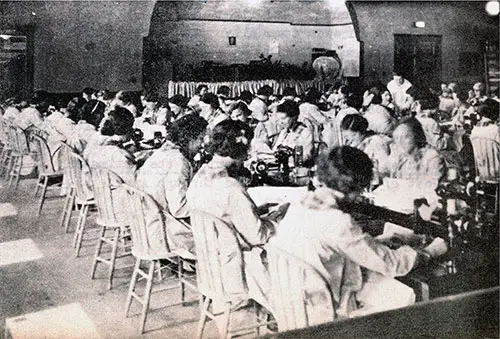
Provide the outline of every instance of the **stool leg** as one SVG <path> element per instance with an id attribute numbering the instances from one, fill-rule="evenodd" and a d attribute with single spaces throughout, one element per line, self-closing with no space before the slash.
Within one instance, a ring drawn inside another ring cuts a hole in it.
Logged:
<path id="1" fill-rule="evenodd" d="M 108 276 L 108 289 L 109 291 L 112 287 L 112 281 L 115 268 L 116 256 L 117 254 L 118 242 L 120 234 L 120 229 L 115 227 L 114 232 L 112 247 L 112 250 L 110 260 L 110 266 Z"/>
<path id="2" fill-rule="evenodd" d="M 140 268 L 141 260 L 138 258 L 136 258 L 136 261 L 130 283 L 129 289 L 126 300 L 125 315 L 125 317 L 127 317 L 131 305 L 133 294 L 135 291 L 135 287 Z"/>
<path id="3" fill-rule="evenodd" d="M 92 267 L 91 275 L 91 279 L 94 279 L 98 263 L 99 262 L 98 259 L 100 255 L 103 243 L 102 238 L 104 237 L 106 229 L 105 230 L 105 226 L 102 226 L 101 229 L 98 239 L 98 243 L 96 249 L 95 256 L 94 254 L 94 259 Z"/>

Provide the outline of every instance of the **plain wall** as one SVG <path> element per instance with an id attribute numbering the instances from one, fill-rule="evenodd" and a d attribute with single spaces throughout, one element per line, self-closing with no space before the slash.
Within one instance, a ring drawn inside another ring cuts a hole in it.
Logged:
<path id="1" fill-rule="evenodd" d="M 489 17 L 484 10 L 484 2 L 430 2 L 425 1 L 401 2 L 389 2 L 351 1 L 359 27 L 359 39 L 363 44 L 363 60 L 364 80 L 368 82 L 381 79 L 386 83 L 391 79 L 394 65 L 394 34 L 442 35 L 442 70 L 441 79 L 448 82 L 453 81 L 470 84 L 476 81 L 484 81 L 484 72 L 473 76 L 464 76 L 460 73 L 459 56 L 460 52 L 474 52 L 482 56 L 485 40 L 498 41 L 498 18 Z M 425 28 L 414 28 L 414 21 L 425 21 Z M 481 58 L 477 61 L 482 62 Z"/>
<path id="2" fill-rule="evenodd" d="M 142 86 L 142 40 L 149 30 L 149 24 L 154 2 L 147 1 L 8 1 L 1 4 L 0 19 L 2 29 L 13 29 L 29 25 L 34 26 L 34 89 L 43 89 L 52 92 L 78 92 L 87 86 L 117 90 L 140 90 Z"/>

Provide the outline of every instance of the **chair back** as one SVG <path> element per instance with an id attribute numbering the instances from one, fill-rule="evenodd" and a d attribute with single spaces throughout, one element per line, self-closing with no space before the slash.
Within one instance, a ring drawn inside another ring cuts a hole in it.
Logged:
<path id="1" fill-rule="evenodd" d="M 473 149 L 476 169 L 476 175 L 482 180 L 499 182 L 500 178 L 500 144 L 495 140 L 487 138 L 473 137 L 471 141 Z"/>
<path id="2" fill-rule="evenodd" d="M 126 206 L 132 240 L 133 244 L 132 253 L 135 257 L 143 259 L 156 259 L 167 258 L 175 256 L 170 250 L 168 246 L 166 231 L 163 216 L 160 208 L 154 199 L 148 194 L 136 188 L 126 184 L 122 184 L 120 188 L 127 198 Z"/>
<path id="3" fill-rule="evenodd" d="M 77 198 L 84 201 L 88 200 L 90 193 L 84 181 L 84 173 L 90 173 L 89 167 L 86 161 L 78 154 L 74 152 L 72 148 L 68 145 L 62 141 L 62 150 L 61 148 L 63 162 L 64 166 L 64 175 L 68 182 L 69 186 L 75 189 L 75 193 Z"/>
<path id="4" fill-rule="evenodd" d="M 191 210 L 190 214 L 191 226 L 195 243 L 197 262 L 197 282 L 198 290 L 205 296 L 222 301 L 230 301 L 232 291 L 236 291 L 235 293 L 245 292 L 246 287 L 244 283 L 243 266 L 243 259 L 236 235 L 235 231 L 232 226 L 220 219 L 208 213 L 196 210 Z M 228 282 L 228 276 L 232 278 Z"/>
<path id="5" fill-rule="evenodd" d="M 21 154 L 29 154 L 29 145 L 26 133 L 19 127 L 11 123 L 8 128 L 8 132 L 9 146 L 11 147 L 12 151 Z"/>
<path id="6" fill-rule="evenodd" d="M 280 332 L 307 327 L 321 323 L 333 321 L 336 318 L 334 302 L 328 282 L 324 278 L 316 269 L 296 256 L 268 243 L 266 249 L 268 261 L 268 266 L 271 283 L 272 312 L 277 322 L 278 326 Z"/>
<path id="7" fill-rule="evenodd" d="M 35 148 L 35 153 L 36 151 L 37 157 L 38 169 L 39 173 L 55 173 L 55 168 L 53 160 L 54 160 L 52 156 L 46 140 L 40 136 L 36 134 L 31 134 L 32 144 Z"/>
<path id="8" fill-rule="evenodd" d="M 92 182 L 92 189 L 98 212 L 98 216 L 97 223 L 111 227 L 117 227 L 122 226 L 117 214 L 121 212 L 115 210 L 116 201 L 114 205 L 113 196 L 113 191 L 116 191 L 123 182 L 119 175 L 105 168 L 98 168 L 90 167 L 90 174 Z"/>

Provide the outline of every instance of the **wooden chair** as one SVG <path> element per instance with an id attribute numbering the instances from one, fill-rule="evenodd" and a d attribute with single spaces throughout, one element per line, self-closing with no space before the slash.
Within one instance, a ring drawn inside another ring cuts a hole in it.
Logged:
<path id="1" fill-rule="evenodd" d="M 219 234 L 224 234 L 225 239 L 229 236 L 234 242 L 235 246 L 239 246 L 235 231 L 231 225 L 229 225 L 222 220 L 207 213 L 195 210 L 190 212 L 191 224 L 193 232 L 195 243 L 197 259 L 197 273 L 198 289 L 200 293 L 200 298 L 201 314 L 198 326 L 197 338 L 202 338 L 206 323 L 208 318 L 214 320 L 217 315 L 209 309 L 214 302 L 224 305 L 223 310 L 222 321 L 223 327 L 221 332 L 222 338 L 232 338 L 233 335 L 240 335 L 247 334 L 253 330 L 258 337 L 260 326 L 266 325 L 266 323 L 259 323 L 259 313 L 256 314 L 258 325 L 241 328 L 237 328 L 233 329 L 231 325 L 231 313 L 234 302 L 232 296 L 228 293 L 224 284 L 224 277 L 221 265 L 220 250 L 218 247 L 218 240 Z M 240 258 L 235 258 L 235 260 L 241 260 L 243 266 L 243 259 L 240 251 Z M 250 301 L 250 297 L 246 295 L 246 299 Z"/>
<path id="2" fill-rule="evenodd" d="M 318 271 L 309 264 L 305 262 L 301 259 L 285 251 L 270 244 L 266 244 L 266 249 L 272 290 L 272 312 L 277 322 L 278 326 L 280 332 L 307 327 L 324 322 L 332 321 L 336 318 L 334 300 L 328 283 Z M 314 305 L 309 304 L 306 278 L 314 282 L 315 295 L 322 295 L 322 306 L 320 310 L 314 310 Z M 321 320 L 316 319 L 314 315 L 319 315 Z"/>
<path id="3" fill-rule="evenodd" d="M 89 208 L 95 206 L 95 200 L 89 191 L 84 188 L 83 173 L 85 171 L 89 172 L 88 165 L 82 157 L 74 152 L 67 144 L 62 143 L 63 161 L 65 168 L 64 176 L 68 179 L 68 193 L 66 197 L 61 218 L 61 224 L 65 229 L 66 233 L 68 230 L 73 208 L 79 209 L 79 215 L 73 240 L 73 247 L 75 247 L 75 254 L 77 258 L 80 252 Z"/>
<path id="4" fill-rule="evenodd" d="M 9 127 L 9 143 L 11 150 L 10 155 L 10 159 L 8 167 L 8 172 L 9 179 L 8 188 L 11 188 L 14 183 L 14 189 L 17 189 L 20 180 L 24 157 L 30 154 L 29 145 L 26 134 L 22 129 L 12 124 Z"/>
<path id="5" fill-rule="evenodd" d="M 126 192 L 128 199 L 127 207 L 129 219 L 129 223 L 132 239 L 132 253 L 136 259 L 133 273 L 130 284 L 126 301 L 125 316 L 127 317 L 133 299 L 137 300 L 142 306 L 140 329 L 141 334 L 144 332 L 150 301 L 154 275 L 156 267 L 160 265 L 159 260 L 166 260 L 178 265 L 178 285 L 170 286 L 165 289 L 170 289 L 180 287 L 181 304 L 184 304 L 185 292 L 186 286 L 196 290 L 196 287 L 189 278 L 185 276 L 182 269 L 183 265 L 182 257 L 174 251 L 171 251 L 168 245 L 163 214 L 155 200 L 148 194 L 123 183 L 122 187 Z M 156 220 L 162 224 L 158 229 L 160 234 L 155 232 L 154 235 L 148 232 L 148 221 Z M 146 279 L 146 285 L 145 290 L 142 296 L 137 293 L 136 286 L 139 276 Z M 147 271 L 140 268 L 143 261 L 149 263 Z"/>
<path id="6" fill-rule="evenodd" d="M 112 289 L 112 282 L 115 266 L 119 244 L 123 244 L 122 248 L 124 253 L 120 257 L 131 255 L 130 249 L 131 245 L 126 243 L 130 235 L 125 224 L 117 217 L 120 211 L 116 211 L 113 199 L 113 193 L 124 181 L 115 173 L 106 169 L 100 168 L 90 168 L 94 198 L 97 208 L 97 216 L 96 223 L 101 227 L 91 272 L 91 279 L 94 279 L 98 263 L 102 263 L 109 266 L 108 277 L 108 289 Z M 111 246 L 111 253 L 108 259 L 102 255 L 102 250 L 104 245 Z M 106 235 L 107 231 L 113 231 L 112 237 Z"/>
<path id="7" fill-rule="evenodd" d="M 10 144 L 11 142 L 9 136 L 9 127 L 12 123 L 8 120 L 2 119 L 0 122 L 0 128 L 2 129 L 2 133 L 4 137 L 3 145 L 2 150 L 0 156 L 0 177 L 8 176 L 9 172 L 9 168 L 11 156 L 12 148 Z"/>
<path id="8" fill-rule="evenodd" d="M 38 166 L 38 179 L 34 196 L 36 197 L 40 188 L 42 188 L 42 190 L 38 206 L 38 215 L 40 214 L 43 207 L 44 201 L 45 203 L 47 189 L 50 181 L 57 184 L 61 182 L 63 178 L 63 171 L 56 171 L 51 153 L 49 148 L 45 140 L 40 136 L 36 134 L 31 134 L 32 144 L 36 149 L 38 160 L 37 158 Z"/>
<path id="9" fill-rule="evenodd" d="M 500 201 L 499 197 L 500 193 L 499 187 L 500 179 L 500 143 L 492 139 L 477 137 L 471 138 L 471 143 L 473 148 L 476 171 L 476 181 L 478 182 L 479 188 L 477 191 L 477 208 L 479 208 L 481 196 L 490 196 L 486 192 L 489 188 L 484 189 L 480 186 L 488 186 L 493 187 L 494 194 L 489 197 L 494 199 L 495 215 L 498 215 Z"/>

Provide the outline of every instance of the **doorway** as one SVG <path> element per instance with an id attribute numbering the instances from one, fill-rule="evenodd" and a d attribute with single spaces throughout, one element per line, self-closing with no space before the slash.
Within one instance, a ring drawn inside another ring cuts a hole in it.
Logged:
<path id="1" fill-rule="evenodd" d="M 437 35 L 422 35 L 394 34 L 394 70 L 400 70 L 407 79 L 414 84 L 424 84 L 433 88 L 438 88 L 441 81 L 441 61 L 442 57 L 441 42 L 441 36 Z"/>

